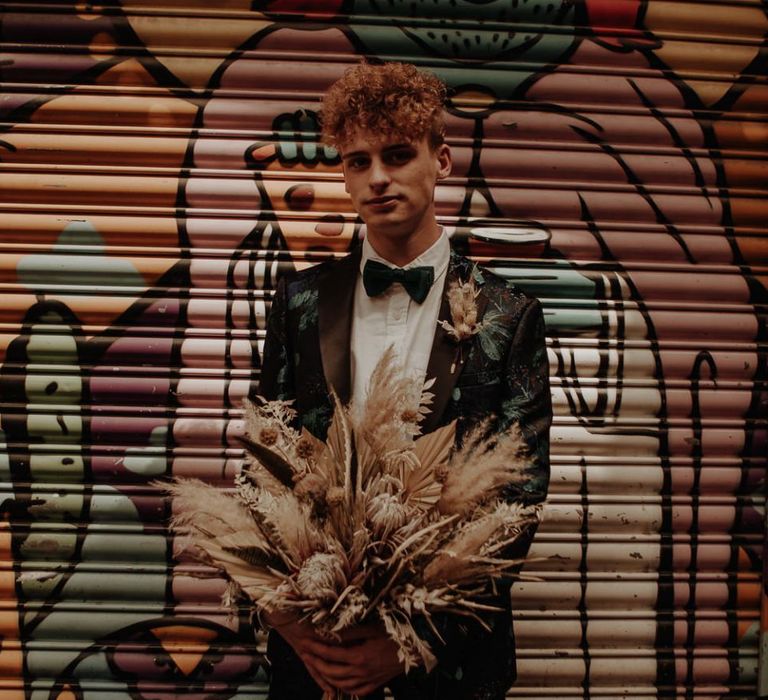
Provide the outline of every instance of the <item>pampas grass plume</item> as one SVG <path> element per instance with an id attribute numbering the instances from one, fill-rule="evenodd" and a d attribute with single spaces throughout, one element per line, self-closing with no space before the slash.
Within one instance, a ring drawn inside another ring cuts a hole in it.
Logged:
<path id="1" fill-rule="evenodd" d="M 475 428 L 466 438 L 463 445 L 451 458 L 446 478 L 438 505 L 439 512 L 446 515 L 455 514 L 466 516 L 477 506 L 498 496 L 502 488 L 510 484 L 519 483 L 524 480 L 529 463 L 525 456 L 525 444 L 520 431 L 516 425 L 512 426 L 507 433 L 487 439 L 483 437 L 488 432 L 488 422 L 484 422 Z"/>
<path id="2" fill-rule="evenodd" d="M 254 522 L 247 508 L 234 496 L 197 479 L 179 479 L 171 483 L 154 483 L 169 492 L 173 500 L 173 513 L 171 521 L 171 527 L 178 530 L 187 528 L 214 537 L 242 530 L 253 529 Z"/>

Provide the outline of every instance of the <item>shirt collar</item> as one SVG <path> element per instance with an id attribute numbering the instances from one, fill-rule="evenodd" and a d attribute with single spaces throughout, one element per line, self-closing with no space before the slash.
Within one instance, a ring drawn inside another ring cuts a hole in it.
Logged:
<path id="1" fill-rule="evenodd" d="M 450 242 L 445 228 L 441 227 L 441 233 L 437 240 L 426 250 L 420 255 L 405 265 L 402 269 L 407 269 L 420 266 L 432 266 L 434 270 L 434 279 L 437 280 L 447 269 L 450 256 Z M 360 266 L 361 273 L 368 260 L 378 261 L 390 267 L 396 267 L 393 263 L 380 256 L 373 247 L 367 237 L 363 238 Z"/>

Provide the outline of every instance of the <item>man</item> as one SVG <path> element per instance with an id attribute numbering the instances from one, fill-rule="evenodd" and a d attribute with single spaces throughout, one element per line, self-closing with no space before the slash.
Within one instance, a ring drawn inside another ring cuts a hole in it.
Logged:
<path id="1" fill-rule="evenodd" d="M 518 422 L 536 461 L 525 488 L 505 495 L 534 503 L 544 499 L 548 480 L 548 432 L 551 414 L 543 318 L 539 302 L 450 251 L 448 237 L 436 220 L 434 198 L 435 183 L 451 174 L 451 152 L 444 140 L 443 107 L 446 89 L 437 78 L 405 64 L 357 65 L 331 86 L 323 102 L 323 137 L 341 153 L 346 190 L 367 228 L 363 246 L 342 260 L 325 263 L 280 281 L 269 319 L 261 376 L 261 394 L 269 399 L 293 399 L 302 424 L 323 439 L 332 413 L 329 391 L 332 387 L 343 401 L 364 401 L 366 383 L 376 362 L 390 344 L 418 382 L 435 377 L 433 409 L 422 425 L 423 433 L 456 419 L 458 439 L 477 422 L 492 415 L 498 431 Z M 339 645 L 320 639 L 307 624 L 271 618 L 268 651 L 272 671 L 271 700 L 318 699 L 323 691 L 381 698 L 387 685 L 397 699 L 500 699 L 516 677 L 508 585 L 501 586 L 494 602 L 505 610 L 485 618 L 491 631 L 448 616 L 436 616 L 442 642 L 425 624 L 417 631 L 429 642 L 438 660 L 435 670 L 419 669 L 404 676 L 395 645 L 380 626 L 371 623 L 349 631 Z M 495 331 L 453 340 L 438 321 L 452 321 L 446 293 L 451 284 L 468 281 L 472 276 L 479 291 L 476 302 L 479 318 L 493 318 Z M 524 556 L 532 534 L 527 539 L 508 556 Z"/>

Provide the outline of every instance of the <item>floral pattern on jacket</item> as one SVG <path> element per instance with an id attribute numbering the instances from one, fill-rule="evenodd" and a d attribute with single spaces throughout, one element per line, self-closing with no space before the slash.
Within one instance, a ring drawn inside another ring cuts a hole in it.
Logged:
<path id="1" fill-rule="evenodd" d="M 440 327 L 434 329 L 435 337 L 427 377 L 435 376 L 435 415 L 427 418 L 427 431 L 457 419 L 457 440 L 477 422 L 491 417 L 493 429 L 501 431 L 518 422 L 534 459 L 529 478 L 522 488 L 508 488 L 507 497 L 533 503 L 545 500 L 549 477 L 549 429 L 552 417 L 543 310 L 539 302 L 491 272 L 452 252 L 446 282 L 466 280 L 472 275 L 479 290 L 478 310 L 484 322 L 482 332 L 458 342 Z M 351 328 L 352 296 L 360 258 L 358 251 L 341 260 L 327 262 L 280 279 L 269 317 L 261 373 L 260 393 L 268 399 L 293 399 L 302 425 L 322 440 L 332 416 L 332 403 L 323 365 L 335 358 L 323 357 L 322 319 L 332 318 L 337 351 L 342 355 L 348 347 Z M 432 674 L 413 670 L 404 681 L 410 690 L 397 696 L 420 698 L 500 698 L 515 678 L 514 645 L 509 606 L 509 585 L 501 585 L 496 600 L 505 612 L 485 618 L 492 632 L 448 616 L 436 617 L 437 627 L 447 643 L 443 646 L 426 623 L 416 630 L 434 648 L 439 664 Z M 524 558 L 533 535 L 530 531 L 508 556 Z M 345 292 L 342 303 L 331 304 L 321 294 L 321 288 Z M 449 306 L 445 298 L 439 319 L 450 320 Z"/>

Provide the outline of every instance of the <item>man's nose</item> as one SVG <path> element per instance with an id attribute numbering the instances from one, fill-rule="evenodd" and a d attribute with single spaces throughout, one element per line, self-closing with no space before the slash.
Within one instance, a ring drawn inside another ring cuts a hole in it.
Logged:
<path id="1" fill-rule="evenodd" d="M 373 159 L 371 163 L 370 178 L 369 183 L 371 187 L 376 190 L 381 190 L 387 187 L 391 179 L 388 170 L 383 162 L 377 159 Z"/>

